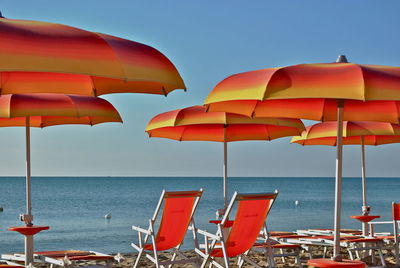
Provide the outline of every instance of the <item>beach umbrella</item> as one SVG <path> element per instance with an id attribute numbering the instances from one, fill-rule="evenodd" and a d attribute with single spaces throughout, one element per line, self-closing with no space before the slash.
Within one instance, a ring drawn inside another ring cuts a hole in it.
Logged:
<path id="1" fill-rule="evenodd" d="M 342 164 L 342 120 L 377 121 L 399 123 L 397 100 L 400 100 L 400 68 L 376 65 L 363 65 L 348 63 L 346 57 L 341 54 L 336 63 L 305 64 L 295 65 L 286 67 L 265 69 L 236 74 L 229 77 L 220 82 L 206 98 L 205 105 L 209 111 L 220 111 L 233 112 L 255 117 L 262 116 L 269 116 L 286 117 L 325 121 L 330 120 L 337 120 L 337 145 L 335 191 L 335 216 L 334 227 L 335 231 L 334 260 L 341 260 L 339 235 L 340 227 Z"/>
<path id="2" fill-rule="evenodd" d="M 368 216 L 370 208 L 367 204 L 366 181 L 365 145 L 370 145 L 375 146 L 385 144 L 396 143 L 400 143 L 400 125 L 396 124 L 380 122 L 344 121 L 343 124 L 343 136 L 342 145 L 361 145 L 361 156 L 362 164 L 361 168 L 362 180 L 362 211 L 363 215 Z M 305 146 L 306 145 L 320 145 L 337 146 L 337 138 L 336 136 L 337 122 L 324 122 L 308 126 L 305 131 L 302 132 L 301 136 L 296 136 L 292 138 L 291 142 Z M 363 222 L 363 230 L 366 235 L 367 232 L 367 224 Z"/>
<path id="3" fill-rule="evenodd" d="M 298 135 L 304 130 L 304 126 L 301 120 L 295 119 L 273 118 L 251 118 L 236 114 L 221 112 L 206 112 L 205 106 L 194 106 L 162 113 L 151 119 L 146 128 L 149 137 L 157 137 L 171 139 L 181 141 L 204 141 L 223 142 L 224 146 L 223 186 L 224 209 L 217 212 L 222 216 L 228 204 L 227 193 L 227 179 L 228 175 L 227 164 L 227 146 L 228 142 L 249 140 L 272 140 L 283 137 Z"/>
<path id="4" fill-rule="evenodd" d="M 0 127 L 6 127 L 23 126 L 26 130 L 26 214 L 20 216 L 27 226 L 14 229 L 25 235 L 25 264 L 27 265 L 33 261 L 33 235 L 36 231 L 40 231 L 40 227 L 36 228 L 31 221 L 33 221 L 31 200 L 31 165 L 30 142 L 30 127 L 41 127 L 66 124 L 82 124 L 93 125 L 108 122 L 122 122 L 119 113 L 110 103 L 103 99 L 94 97 L 70 95 L 58 94 L 40 94 L 16 94 L 0 95 Z"/>
<path id="5" fill-rule="evenodd" d="M 60 24 L 46 22 L 10 19 L 5 18 L 0 15 L 0 82 L 1 94 L 30 93 L 57 93 L 93 96 L 112 93 L 145 93 L 166 95 L 176 89 L 185 89 L 184 83 L 176 68 L 166 56 L 150 46 L 110 35 L 88 31 Z"/>

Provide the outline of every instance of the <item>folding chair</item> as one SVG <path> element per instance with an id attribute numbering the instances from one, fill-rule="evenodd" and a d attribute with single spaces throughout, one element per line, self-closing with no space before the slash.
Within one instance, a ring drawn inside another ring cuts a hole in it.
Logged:
<path id="1" fill-rule="evenodd" d="M 394 251 L 394 255 L 396 260 L 396 266 L 400 265 L 399 241 L 399 236 L 400 210 L 400 203 L 398 203 L 392 202 L 392 214 L 393 220 L 391 221 L 383 221 L 369 222 L 370 235 L 373 236 L 375 235 L 374 230 L 374 225 L 381 224 L 392 224 L 393 226 L 393 240 L 392 240 L 390 236 L 381 237 L 387 242 L 391 244 L 388 245 L 391 245 L 391 250 Z M 390 243 L 390 241 L 393 241 L 393 243 Z"/>
<path id="2" fill-rule="evenodd" d="M 218 230 L 215 235 L 203 230 L 197 230 L 197 232 L 205 236 L 205 251 L 194 249 L 203 259 L 201 268 L 205 267 L 208 261 L 211 261 L 210 266 L 215 266 L 221 268 L 230 268 L 229 258 L 239 256 L 238 262 L 239 268 L 243 265 L 245 261 L 256 267 L 262 267 L 250 259 L 247 255 L 255 243 L 264 224 L 271 207 L 279 192 L 275 191 L 274 193 L 244 194 L 239 194 L 235 192 L 228 206 L 221 222 L 217 224 Z M 233 207 L 236 202 L 238 203 L 236 218 L 226 238 L 222 229 L 226 222 Z M 216 261 L 217 256 L 223 258 L 224 266 Z"/>
<path id="3" fill-rule="evenodd" d="M 191 263 L 198 264 L 201 258 L 188 258 L 179 250 L 183 242 L 189 226 L 193 229 L 195 248 L 198 248 L 197 236 L 194 230 L 196 230 L 193 216 L 203 192 L 202 188 L 198 191 L 181 191 L 169 192 L 163 191 L 153 216 L 149 221 L 149 225 L 148 229 L 144 229 L 137 226 L 132 226 L 133 230 L 138 231 L 139 245 L 133 243 L 130 245 L 139 252 L 133 268 L 138 267 L 140 259 L 143 254 L 158 267 L 170 267 L 174 264 L 178 264 Z M 158 251 L 164 251 L 172 249 L 173 255 L 171 259 L 166 261 L 159 260 L 158 255 Z M 164 204 L 163 213 L 158 231 L 155 233 L 155 223 L 163 202 Z M 181 257 L 181 260 L 176 260 L 177 256 Z M 153 257 L 148 253 L 153 252 Z M 147 242 L 151 239 L 151 243 Z"/>

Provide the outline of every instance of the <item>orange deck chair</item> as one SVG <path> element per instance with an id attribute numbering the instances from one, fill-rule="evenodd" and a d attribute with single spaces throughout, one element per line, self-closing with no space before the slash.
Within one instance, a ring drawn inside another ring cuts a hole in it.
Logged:
<path id="1" fill-rule="evenodd" d="M 140 259 L 143 254 L 158 267 L 170 267 L 174 264 L 178 264 L 191 263 L 198 264 L 201 258 L 187 258 L 183 253 L 179 251 L 189 227 L 195 231 L 195 224 L 193 218 L 196 209 L 203 192 L 201 188 L 199 191 L 179 191 L 169 192 L 163 191 L 153 216 L 149 221 L 149 225 L 148 229 L 144 229 L 137 226 L 132 226 L 133 230 L 138 231 L 139 241 L 138 245 L 133 243 L 130 245 L 139 252 L 133 268 L 138 267 Z M 172 250 L 173 254 L 172 259 L 165 261 L 158 260 L 158 251 Z M 161 220 L 157 233 L 155 230 L 155 224 L 163 202 L 164 206 Z M 195 247 L 198 248 L 197 234 L 193 231 Z M 176 261 L 177 256 L 182 258 Z M 151 243 L 147 242 L 151 239 Z M 149 253 L 153 252 L 153 256 Z"/>
<path id="2" fill-rule="evenodd" d="M 208 261 L 211 261 L 210 266 L 215 266 L 221 268 L 230 268 L 229 258 L 239 256 L 238 264 L 240 268 L 243 264 L 245 260 L 255 267 L 261 267 L 247 256 L 248 251 L 252 248 L 265 224 L 265 221 L 272 205 L 278 193 L 276 190 L 274 193 L 244 194 L 239 194 L 235 192 L 227 208 L 222 220 L 218 225 L 218 230 L 216 234 L 212 234 L 206 231 L 200 230 L 196 230 L 201 234 L 205 236 L 205 251 L 194 249 L 203 259 L 201 268 L 205 267 Z M 230 231 L 225 238 L 222 226 L 224 226 L 236 201 L 238 203 L 236 217 Z M 223 259 L 224 265 L 222 265 L 215 260 L 219 257 Z"/>

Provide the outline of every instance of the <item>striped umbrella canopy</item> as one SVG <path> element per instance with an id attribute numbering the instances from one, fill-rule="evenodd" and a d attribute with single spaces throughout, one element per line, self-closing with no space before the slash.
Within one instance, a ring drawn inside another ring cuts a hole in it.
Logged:
<path id="1" fill-rule="evenodd" d="M 194 106 L 162 113 L 151 119 L 146 128 L 149 137 L 157 137 L 171 139 L 181 141 L 211 141 L 224 143 L 224 167 L 223 186 L 224 208 L 218 212 L 222 215 L 227 206 L 227 142 L 250 140 L 272 140 L 283 137 L 295 135 L 299 135 L 304 128 L 303 124 L 300 119 L 270 118 L 251 118 L 237 114 L 221 112 L 206 112 L 205 106 Z"/>
<path id="2" fill-rule="evenodd" d="M 336 63 L 310 64 L 303 64 L 285 67 L 265 69 L 236 74 L 229 77 L 220 82 L 209 94 L 205 100 L 205 104 L 209 111 L 222 111 L 236 113 L 256 117 L 281 117 L 298 118 L 321 121 L 337 121 L 337 100 L 342 100 L 344 108 L 343 115 L 343 120 L 352 121 L 377 121 L 399 123 L 399 117 L 400 83 L 400 67 L 396 67 L 373 65 L 361 65 L 344 62 Z"/>
<path id="3" fill-rule="evenodd" d="M 335 190 L 335 218 L 334 227 L 335 231 L 334 260 L 341 260 L 340 249 L 341 195 L 342 167 L 342 120 L 377 121 L 399 123 L 398 104 L 400 97 L 400 67 L 395 67 L 375 65 L 364 65 L 348 63 L 346 57 L 341 54 L 336 63 L 304 64 L 285 67 L 264 69 L 232 75 L 219 83 L 206 98 L 205 103 L 209 111 L 218 111 L 233 112 L 255 117 L 264 116 L 286 117 L 325 121 L 332 120 L 338 121 L 337 136 L 337 152 Z"/>
<path id="4" fill-rule="evenodd" d="M 0 95 L 0 127 L 12 127 L 23 126 L 26 130 L 26 214 L 22 215 L 22 219 L 25 223 L 27 227 L 33 227 L 32 220 L 33 220 L 31 202 L 31 165 L 30 142 L 30 127 L 42 127 L 67 124 L 79 124 L 94 125 L 107 122 L 122 122 L 121 118 L 118 112 L 110 103 L 103 99 L 94 97 L 58 94 L 16 94 Z M 25 238 L 25 263 L 27 265 L 33 261 L 33 235 L 27 235 Z"/>
<path id="5" fill-rule="evenodd" d="M 396 124 L 380 122 L 369 122 L 343 121 L 343 145 L 361 145 L 361 153 L 362 167 L 361 171 L 362 177 L 362 196 L 363 204 L 362 209 L 363 215 L 368 215 L 370 209 L 367 205 L 366 182 L 366 172 L 365 149 L 365 145 L 370 145 L 375 146 L 385 144 L 396 143 L 400 143 L 400 125 Z M 337 126 L 337 122 L 324 122 L 309 126 L 302 132 L 300 136 L 296 136 L 292 138 L 291 142 L 305 146 L 306 145 L 320 145 L 337 146 L 337 141 L 336 132 Z M 368 226 L 364 223 L 364 229 Z"/>
<path id="6" fill-rule="evenodd" d="M 60 24 L 36 21 L 9 19 L 0 16 L 0 82 L 1 94 L 30 93 L 57 93 L 93 96 L 112 93 L 145 93 L 166 95 L 176 89 L 185 89 L 184 83 L 176 68 L 167 57 L 155 49 L 144 44 L 105 34 L 87 31 Z"/>

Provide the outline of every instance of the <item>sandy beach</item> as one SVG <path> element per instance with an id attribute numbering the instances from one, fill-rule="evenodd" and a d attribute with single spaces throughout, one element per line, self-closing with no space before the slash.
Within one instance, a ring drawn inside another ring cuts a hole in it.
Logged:
<path id="1" fill-rule="evenodd" d="M 128 254 L 122 254 L 124 259 L 119 263 L 115 262 L 111 267 L 122 268 L 129 268 L 133 267 L 134 261 L 136 260 L 137 254 L 135 253 L 130 253 Z M 278 268 L 291 267 L 299 267 L 295 262 L 294 258 L 288 257 L 285 264 L 280 258 L 274 258 Z M 267 263 L 265 260 L 265 255 L 261 252 L 253 251 L 250 255 L 251 258 L 256 261 L 259 265 L 267 267 Z M 142 257 L 140 263 L 139 267 L 156 267 L 153 263 L 146 258 Z M 395 267 L 395 261 L 393 256 L 389 255 L 385 259 L 387 267 Z M 302 253 L 301 256 L 303 267 L 309 267 L 306 265 L 309 258 L 309 253 Z M 322 258 L 322 248 L 317 250 L 314 254 L 314 258 Z M 95 262 L 78 262 L 77 264 L 80 266 L 95 265 Z M 171 256 L 171 253 L 162 253 L 159 255 L 161 260 Z M 368 266 L 378 266 L 379 264 L 372 265 L 370 257 L 362 260 L 366 262 Z M 185 268 L 194 267 L 196 266 L 189 264 L 184 265 L 174 265 L 174 267 L 181 267 Z M 194 253 L 186 250 L 185 255 L 188 257 L 194 257 L 197 255 Z M 232 258 L 230 262 L 232 266 L 230 267 L 236 267 L 237 258 Z M 252 265 L 246 264 L 242 267 L 253 267 Z M 42 267 L 49 267 L 44 265 L 39 266 Z M 387 252 L 384 251 L 385 257 Z M 343 251 L 343 255 L 347 253 Z"/>

